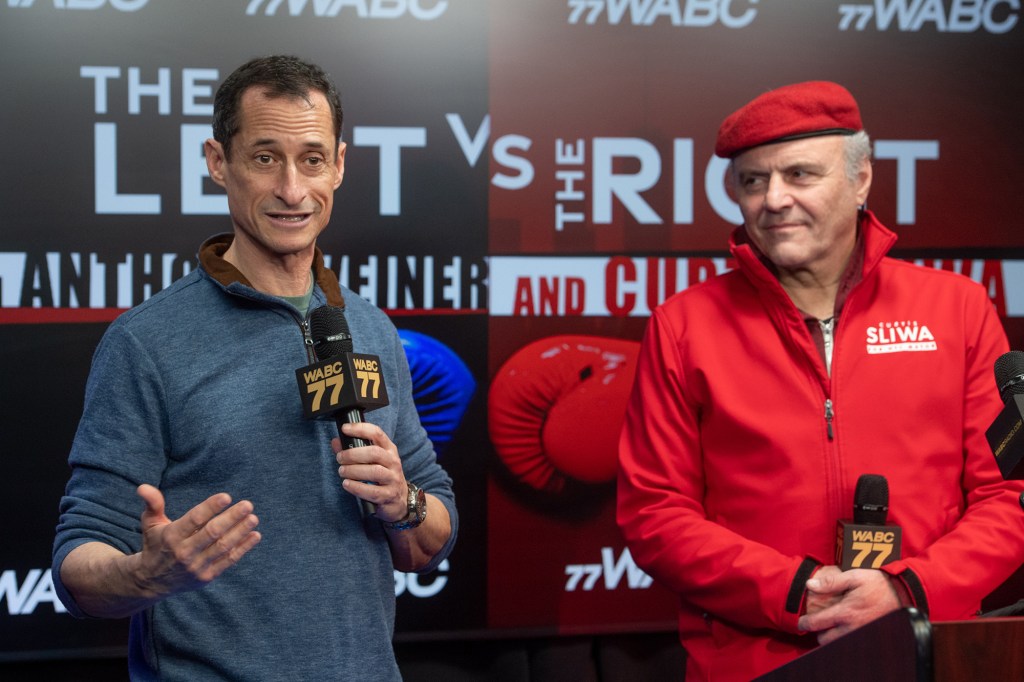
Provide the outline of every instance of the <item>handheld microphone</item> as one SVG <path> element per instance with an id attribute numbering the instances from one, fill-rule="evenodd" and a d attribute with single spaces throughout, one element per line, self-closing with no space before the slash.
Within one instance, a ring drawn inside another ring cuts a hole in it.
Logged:
<path id="1" fill-rule="evenodd" d="M 873 474 L 865 474 L 859 477 L 855 491 L 853 521 L 841 520 L 837 522 L 836 551 L 836 565 L 843 571 L 855 568 L 878 568 L 899 559 L 901 555 L 901 527 L 886 525 L 889 499 L 888 483 L 884 476 Z"/>
<path id="2" fill-rule="evenodd" d="M 340 429 L 344 423 L 364 422 L 364 413 L 389 404 L 379 356 L 353 352 L 353 343 L 343 309 L 333 306 L 324 306 L 311 311 L 309 318 L 313 348 L 318 362 L 295 371 L 306 418 L 333 417 L 337 423 L 343 448 L 348 449 L 370 445 L 367 440 L 346 436 Z M 372 503 L 359 498 L 363 514 L 367 516 L 374 514 L 375 507 Z"/>
<path id="3" fill-rule="evenodd" d="M 986 436 L 1004 479 L 1009 480 L 1024 479 L 1024 409 L 1024 351 L 1010 351 L 997 358 L 994 367 L 996 385 L 1005 404 L 1001 412 L 986 431 Z"/>

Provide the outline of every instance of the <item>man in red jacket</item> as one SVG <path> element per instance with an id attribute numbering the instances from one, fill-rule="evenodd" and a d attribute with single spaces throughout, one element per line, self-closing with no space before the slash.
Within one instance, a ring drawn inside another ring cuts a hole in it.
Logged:
<path id="1" fill-rule="evenodd" d="M 1024 558 L 1024 514 L 1018 500 L 1022 484 L 1003 481 L 983 434 L 1001 407 L 991 368 L 1009 344 L 983 287 L 954 273 L 922 268 L 885 257 L 896 238 L 864 207 L 871 185 L 870 145 L 854 97 L 835 83 L 809 81 L 765 93 L 726 118 L 719 131 L 715 154 L 732 160 L 728 178 L 744 219 L 729 241 L 738 269 L 675 295 L 654 312 L 646 333 L 620 445 L 618 519 L 637 564 L 680 595 L 679 636 L 689 655 L 687 679 L 750 679 L 901 606 L 916 606 L 934 620 L 967 618 L 977 613 L 981 599 L 1012 574 Z M 851 517 L 856 480 L 866 472 L 885 476 L 890 487 L 889 523 L 902 528 L 902 558 L 875 569 L 839 570 L 834 559 L 837 520 Z"/>

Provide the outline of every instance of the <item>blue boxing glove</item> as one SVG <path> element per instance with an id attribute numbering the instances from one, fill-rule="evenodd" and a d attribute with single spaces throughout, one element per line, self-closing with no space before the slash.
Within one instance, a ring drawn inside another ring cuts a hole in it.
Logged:
<path id="1" fill-rule="evenodd" d="M 413 387 L 413 398 L 421 423 L 426 430 L 439 456 L 446 447 L 463 417 L 476 387 L 476 383 L 470 371 L 458 355 L 447 346 L 436 339 L 421 333 L 400 329 L 398 333 L 409 364 Z"/>

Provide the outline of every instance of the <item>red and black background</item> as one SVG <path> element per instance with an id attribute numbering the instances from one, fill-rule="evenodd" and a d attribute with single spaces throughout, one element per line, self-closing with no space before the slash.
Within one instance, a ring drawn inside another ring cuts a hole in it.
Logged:
<path id="1" fill-rule="evenodd" d="M 0 6 L 0 118 L 5 156 L 0 173 L 0 659 L 124 650 L 124 622 L 77 621 L 57 608 L 47 574 L 54 526 L 92 352 L 109 321 L 193 267 L 195 249 L 207 236 L 229 230 L 225 206 L 200 161 L 214 89 L 227 72 L 254 55 L 293 53 L 323 65 L 341 87 L 348 163 L 331 225 L 319 243 L 346 284 L 392 314 L 397 327 L 431 335 L 459 354 L 477 381 L 476 393 L 442 461 L 455 481 L 463 530 L 445 571 L 416 579 L 432 597 L 401 590 L 397 628 L 400 638 L 430 638 L 668 630 L 674 626 L 674 598 L 633 567 L 614 523 L 614 489 L 607 481 L 571 482 L 559 491 L 534 489 L 508 471 L 488 436 L 489 382 L 519 349 L 543 338 L 580 336 L 637 341 L 652 307 L 672 293 L 729 267 L 724 243 L 739 214 L 722 189 L 723 162 L 712 157 L 714 135 L 723 116 L 766 89 L 801 80 L 834 79 L 853 91 L 877 149 L 870 207 L 900 236 L 895 255 L 970 276 L 988 286 L 1015 349 L 1024 347 L 1024 125 L 1024 81 L 1019 70 L 1024 38 L 1019 0 L 859 0 L 806 3 L 793 0 L 236 0 L 198 5 L 147 0 L 9 0 Z"/>

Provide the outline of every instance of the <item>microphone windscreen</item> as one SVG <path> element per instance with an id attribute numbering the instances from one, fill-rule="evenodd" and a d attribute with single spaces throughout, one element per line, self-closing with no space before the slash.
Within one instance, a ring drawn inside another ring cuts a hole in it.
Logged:
<path id="1" fill-rule="evenodd" d="M 343 309 L 335 306 L 323 306 L 313 310 L 309 315 L 310 331 L 317 357 L 320 361 L 332 358 L 345 352 L 353 352 L 353 344 Z"/>
<path id="2" fill-rule="evenodd" d="M 854 505 L 854 522 L 858 524 L 885 525 L 887 517 L 889 496 L 887 479 L 883 476 L 875 474 L 864 474 L 859 477 L 855 490 Z"/>
<path id="3" fill-rule="evenodd" d="M 997 359 L 994 366 L 995 379 L 1002 401 L 1006 403 L 1013 394 L 1024 394 L 1024 352 L 1013 350 L 1004 354 Z"/>

